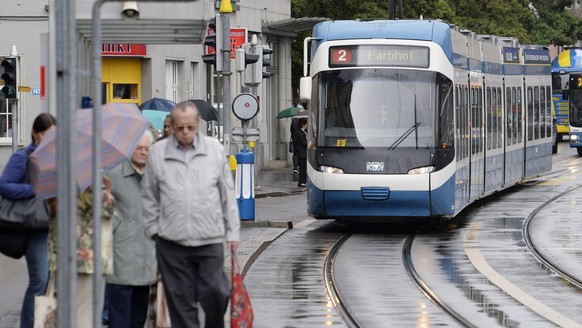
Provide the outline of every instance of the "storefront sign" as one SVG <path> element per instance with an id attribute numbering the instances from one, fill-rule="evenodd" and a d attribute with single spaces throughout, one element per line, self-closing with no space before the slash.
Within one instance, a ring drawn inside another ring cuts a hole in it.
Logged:
<path id="1" fill-rule="evenodd" d="M 142 44 L 122 44 L 110 43 L 102 44 L 102 50 L 101 52 L 102 56 L 122 56 L 126 57 L 131 56 L 146 56 L 147 52 L 146 45 Z"/>
<path id="2" fill-rule="evenodd" d="M 236 48 L 237 49 L 241 48 L 243 44 L 247 42 L 247 29 L 243 28 L 230 28 L 230 58 L 235 59 Z M 206 54 L 214 54 L 216 50 L 212 47 L 208 46 L 206 48 Z M 213 36 L 215 33 L 214 29 L 208 28 L 208 36 Z"/>

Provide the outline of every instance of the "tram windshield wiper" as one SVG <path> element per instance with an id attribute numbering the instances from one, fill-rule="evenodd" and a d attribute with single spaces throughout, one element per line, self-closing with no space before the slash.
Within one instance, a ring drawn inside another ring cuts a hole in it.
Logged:
<path id="1" fill-rule="evenodd" d="M 421 125 L 421 122 L 416 122 L 415 124 L 406 131 L 397 139 L 395 141 L 388 149 L 388 150 L 392 150 L 394 149 L 401 143 L 414 131 Z"/>
<path id="2" fill-rule="evenodd" d="M 415 122 L 412 127 L 411 127 L 406 131 L 398 138 L 395 141 L 388 149 L 389 150 L 393 150 L 408 137 L 413 131 L 417 132 L 417 128 L 421 125 L 421 122 L 418 122 L 417 117 L 417 111 L 416 94 L 414 97 L 414 120 Z M 418 133 L 416 133 L 416 149 L 418 149 Z"/>

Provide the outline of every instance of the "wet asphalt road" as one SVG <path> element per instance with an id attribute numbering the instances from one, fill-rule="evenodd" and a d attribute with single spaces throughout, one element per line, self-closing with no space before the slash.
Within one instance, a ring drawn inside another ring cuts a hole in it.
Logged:
<path id="1" fill-rule="evenodd" d="M 415 234 L 411 254 L 413 266 L 429 289 L 444 303 L 463 317 L 474 327 L 576 327 L 582 325 L 582 292 L 540 264 L 524 243 L 523 224 L 533 211 L 538 209 L 531 226 L 532 240 L 544 255 L 574 274 L 581 275 L 582 259 L 582 188 L 575 189 L 582 181 L 582 159 L 562 142 L 559 154 L 554 156 L 554 172 L 480 202 L 462 213 L 459 218 L 442 224 L 409 227 L 388 225 L 380 227 L 349 226 L 330 221 L 318 221 L 305 227 L 289 230 L 264 251 L 251 267 L 245 279 L 255 310 L 255 327 L 342 327 L 349 326 L 335 308 L 324 282 L 324 261 L 331 247 L 346 233 L 353 234 L 341 247 L 334 261 L 334 283 L 350 311 L 361 327 L 458 327 L 463 325 L 430 300 L 412 281 L 404 269 L 403 258 L 403 244 L 408 235 Z M 289 201 L 286 206 L 299 208 L 302 204 Z M 562 197 L 551 201 L 551 197 L 566 191 Z"/>
<path id="2" fill-rule="evenodd" d="M 255 314 L 255 327 L 348 327 L 336 309 L 324 284 L 324 263 L 329 251 L 338 240 L 347 233 L 353 234 L 338 251 L 334 264 L 335 282 L 348 307 L 362 327 L 456 327 L 463 326 L 430 300 L 412 281 L 404 268 L 402 251 L 405 239 L 414 233 L 411 255 L 414 268 L 430 289 L 445 303 L 467 319 L 476 327 L 576 327 L 582 323 L 582 292 L 541 265 L 530 253 L 523 240 L 523 224 L 533 210 L 542 205 L 532 222 L 532 239 L 542 254 L 575 275 L 581 276 L 582 258 L 582 188 L 570 192 L 550 203 L 543 205 L 554 196 L 582 183 L 582 159 L 565 143 L 560 143 L 560 153 L 554 156 L 553 173 L 476 204 L 452 222 L 424 227 L 388 226 L 356 227 L 331 221 L 319 221 L 289 230 L 273 242 L 255 261 L 244 279 L 251 297 Z M 26 267 L 23 260 L 14 261 L 0 255 L 0 328 L 13 328 L 18 315 L 23 291 L 26 285 Z M 284 197 L 257 199 L 257 220 L 292 221 L 296 223 L 306 219 L 305 194 Z"/>

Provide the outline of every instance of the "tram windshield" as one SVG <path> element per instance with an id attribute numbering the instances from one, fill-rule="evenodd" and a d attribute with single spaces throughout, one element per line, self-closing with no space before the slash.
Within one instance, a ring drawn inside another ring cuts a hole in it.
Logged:
<path id="1" fill-rule="evenodd" d="M 575 90 L 570 90 L 570 114 L 569 118 L 570 126 L 579 128 L 582 127 L 582 90 L 577 89 Z"/>
<path id="2" fill-rule="evenodd" d="M 379 147 L 389 149 L 404 148 L 435 148 L 437 136 L 438 103 L 445 103 L 438 98 L 447 97 L 451 90 L 443 91 L 439 85 L 436 72 L 409 70 L 379 69 L 352 69 L 328 71 L 319 74 L 319 111 L 320 123 L 318 141 L 319 146 L 364 148 Z M 439 92 L 448 94 L 439 96 Z"/>

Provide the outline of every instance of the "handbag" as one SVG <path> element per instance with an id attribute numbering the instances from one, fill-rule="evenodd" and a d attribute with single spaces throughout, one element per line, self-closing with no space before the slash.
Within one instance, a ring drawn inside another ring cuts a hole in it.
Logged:
<path id="1" fill-rule="evenodd" d="M 289 142 L 288 149 L 289 153 L 293 153 L 293 141 L 291 138 Z"/>
<path id="2" fill-rule="evenodd" d="M 24 231 L 48 229 L 49 214 L 47 204 L 42 200 L 34 197 L 32 198 L 15 200 L 3 198 L 0 199 L 0 230 L 7 231 Z"/>
<path id="3" fill-rule="evenodd" d="M 19 259 L 25 255 L 27 249 L 28 243 L 28 234 L 19 232 L 11 231 L 0 231 L 0 253 L 15 259 Z"/>
<path id="4" fill-rule="evenodd" d="M 26 199 L 15 199 L 17 200 L 2 198 L 0 200 L 0 231 L 23 231 L 43 229 L 48 229 L 49 214 L 47 205 L 44 200 L 34 197 Z M 29 157 L 31 152 L 28 148 L 19 151 L 25 151 Z"/>
<path id="5" fill-rule="evenodd" d="M 171 328 L 171 322 L 168 309 L 166 297 L 165 293 L 161 279 L 160 279 L 157 284 L 156 308 L 156 328 Z"/>
<path id="6" fill-rule="evenodd" d="M 47 290 L 44 296 L 36 296 L 34 302 L 34 328 L 57 328 L 57 302 L 55 296 L 55 277 L 56 273 L 52 272 L 50 276 L 49 281 L 47 286 Z"/>
<path id="7" fill-rule="evenodd" d="M 244 278 L 240 272 L 239 264 L 236 258 L 235 252 L 231 250 L 231 263 L 232 267 L 231 272 L 231 322 L 231 328 L 252 328 L 254 316 L 249 296 L 243 282 Z"/>

